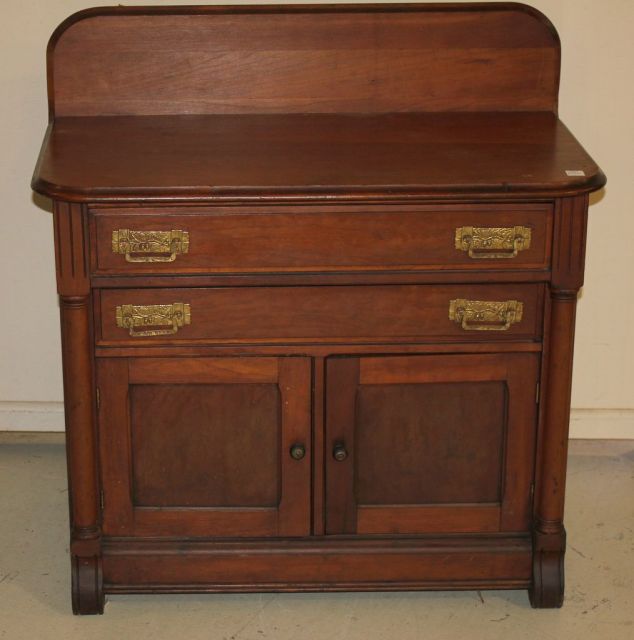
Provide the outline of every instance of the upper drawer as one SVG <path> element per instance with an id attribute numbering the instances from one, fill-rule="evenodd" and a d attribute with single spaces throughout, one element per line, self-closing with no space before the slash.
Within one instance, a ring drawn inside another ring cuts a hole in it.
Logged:
<path id="1" fill-rule="evenodd" d="M 261 273 L 421 270 L 450 269 L 546 269 L 549 263 L 552 215 L 550 205 L 448 205 L 370 208 L 285 207 L 256 209 L 230 208 L 199 208 L 109 209 L 93 210 L 91 220 L 93 272 L 98 274 Z"/>

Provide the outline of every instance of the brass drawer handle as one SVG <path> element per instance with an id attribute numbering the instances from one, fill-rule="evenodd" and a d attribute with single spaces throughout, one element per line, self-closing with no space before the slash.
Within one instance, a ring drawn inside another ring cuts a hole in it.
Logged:
<path id="1" fill-rule="evenodd" d="M 511 300 L 499 302 L 493 301 L 481 301 L 461 299 L 450 300 L 449 313 L 449 319 L 461 325 L 463 330 L 478 331 L 504 331 L 509 329 L 512 324 L 521 322 L 523 313 L 523 303 L 515 300 Z"/>
<path id="2" fill-rule="evenodd" d="M 520 226 L 496 228 L 474 227 L 457 227 L 455 235 L 455 245 L 456 249 L 468 252 L 469 257 L 473 259 L 500 259 L 517 257 L 519 251 L 529 249 L 531 241 L 531 231 L 529 227 Z"/>
<path id="3" fill-rule="evenodd" d="M 178 254 L 187 254 L 189 249 L 189 232 L 180 230 L 162 231 L 138 231 L 127 229 L 120 229 L 112 231 L 112 251 L 117 254 L 124 254 L 127 262 L 173 262 Z"/>
<path id="4" fill-rule="evenodd" d="M 116 307 L 116 326 L 122 328 L 129 329 L 129 335 L 135 337 L 169 335 L 175 334 L 180 327 L 191 324 L 191 309 L 189 304 L 181 303 L 158 305 L 122 305 Z"/>

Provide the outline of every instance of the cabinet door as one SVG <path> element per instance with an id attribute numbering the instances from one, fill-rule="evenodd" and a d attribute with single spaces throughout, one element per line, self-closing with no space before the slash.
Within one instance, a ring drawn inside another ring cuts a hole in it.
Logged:
<path id="1" fill-rule="evenodd" d="M 470 355 L 334 358 L 327 362 L 326 491 L 326 532 L 330 534 L 417 534 L 443 532 L 527 531 L 529 527 L 536 424 L 536 390 L 538 362 L 537 354 Z"/>
<path id="2" fill-rule="evenodd" d="M 101 468 L 104 495 L 103 527 L 105 535 L 185 536 L 299 536 L 309 534 L 310 522 L 311 367 L 309 358 L 103 358 L 96 363 L 100 394 L 99 429 Z"/>

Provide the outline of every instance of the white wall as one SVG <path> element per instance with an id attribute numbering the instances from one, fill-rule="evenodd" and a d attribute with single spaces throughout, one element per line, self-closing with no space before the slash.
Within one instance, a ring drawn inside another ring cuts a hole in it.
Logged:
<path id="1" fill-rule="evenodd" d="M 634 437 L 634 341 L 630 327 L 634 319 L 634 241 L 632 158 L 634 146 L 632 66 L 634 62 L 634 40 L 630 35 L 634 17 L 634 0 L 533 0 L 533 4 L 551 18 L 560 33 L 563 51 L 560 115 L 608 175 L 608 188 L 592 198 L 587 258 L 587 275 L 579 306 L 573 397 L 572 434 L 578 437 Z M 0 41 L 0 173 L 2 236 L 0 255 L 0 298 L 3 309 L 0 332 L 0 429 L 62 429 L 63 421 L 58 309 L 55 288 L 51 214 L 45 212 L 46 202 L 31 196 L 29 182 L 46 123 L 45 46 L 51 31 L 69 14 L 92 4 L 90 0 L 2 0 L 3 37 Z M 132 4 L 196 4 L 190 0 L 135 0 Z"/>

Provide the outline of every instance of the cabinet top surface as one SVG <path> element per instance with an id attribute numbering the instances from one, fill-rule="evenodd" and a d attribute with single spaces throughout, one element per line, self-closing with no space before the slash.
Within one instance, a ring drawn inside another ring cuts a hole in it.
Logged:
<path id="1" fill-rule="evenodd" d="M 33 189 L 48 196 L 75 201 L 99 201 L 137 199 L 363 198 L 500 196 L 521 197 L 564 195 L 601 188 L 605 180 L 601 171 L 557 117 L 549 113 L 430 113 L 426 114 L 285 114 L 181 116 L 87 117 L 58 118 L 50 125 L 33 179 Z"/>

